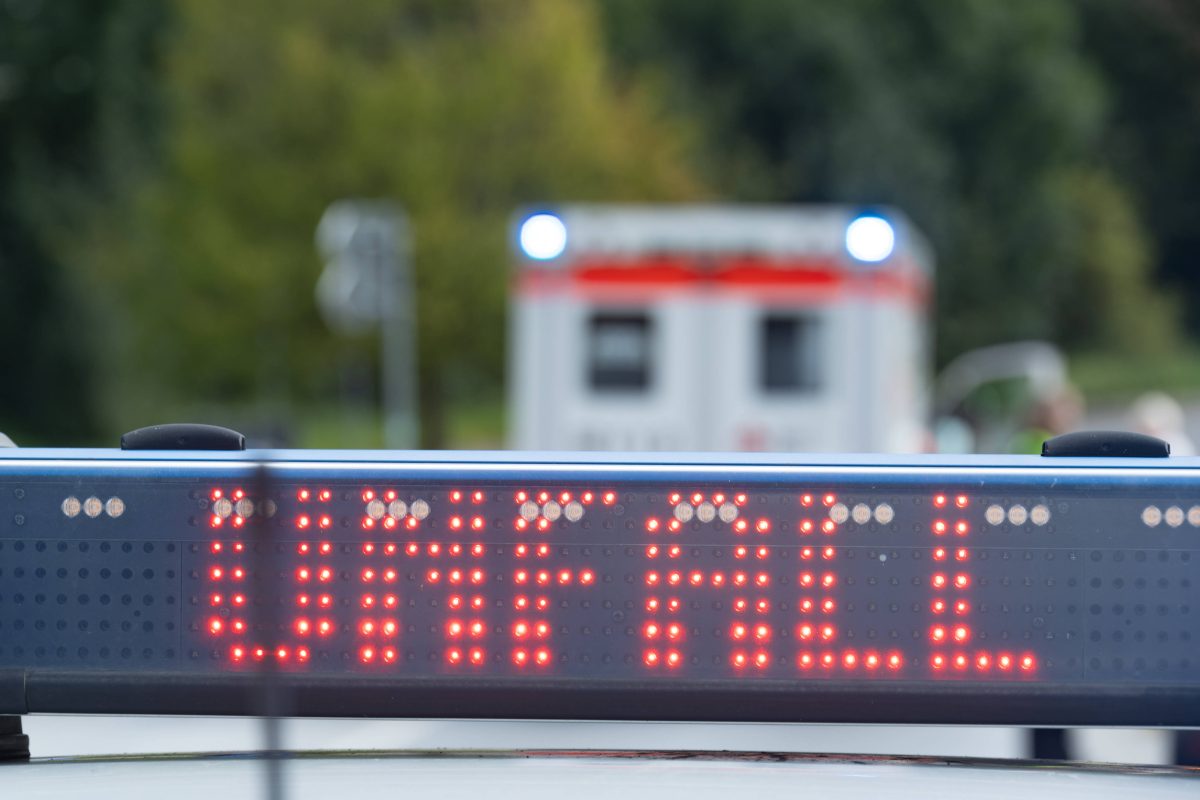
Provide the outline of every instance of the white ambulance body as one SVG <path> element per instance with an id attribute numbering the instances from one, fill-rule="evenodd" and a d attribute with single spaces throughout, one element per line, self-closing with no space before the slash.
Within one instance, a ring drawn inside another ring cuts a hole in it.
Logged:
<path id="1" fill-rule="evenodd" d="M 899 213 L 889 210 L 867 214 L 837 206 L 633 206 L 577 205 L 523 216 L 515 227 L 516 270 L 511 312 L 510 439 L 515 448 L 545 450 L 716 450 L 912 452 L 928 449 L 928 328 L 932 265 L 925 241 Z"/>

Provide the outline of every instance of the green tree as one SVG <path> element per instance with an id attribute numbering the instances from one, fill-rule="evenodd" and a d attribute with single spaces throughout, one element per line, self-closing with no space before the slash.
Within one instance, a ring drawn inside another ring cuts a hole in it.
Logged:
<path id="1" fill-rule="evenodd" d="M 890 203 L 906 211 L 931 238 L 938 257 L 938 347 L 942 360 L 979 345 L 1012 338 L 1047 337 L 1077 348 L 1117 341 L 1147 348 L 1172 340 L 1174 318 L 1149 287 L 1147 243 L 1125 187 L 1105 167 L 1100 146 L 1106 120 L 1104 85 L 1083 51 L 1076 7 L 1062 2 L 995 3 L 988 0 L 890 2 L 879 0 L 841 2 L 757 0 L 720 4 L 670 0 L 615 0 L 605 5 L 613 47 L 621 63 L 655 69 L 681 107 L 709 120 L 709 177 L 715 185 L 743 200 Z M 1077 238 L 1083 230 L 1103 230 L 1113 256 L 1088 247 Z M 1137 321 L 1127 306 L 1136 298 L 1153 300 L 1158 313 Z M 1099 200 L 1067 186 L 1104 186 Z M 1083 294 L 1105 305 L 1074 313 Z"/>
<path id="2" fill-rule="evenodd" d="M 1196 145 L 1196 131 L 1200 129 L 1200 5 L 1186 0 L 1156 0 L 1132 3 L 1124 0 L 1083 0 L 1080 4 L 1084 53 L 1097 67 L 1109 91 L 1111 111 L 1102 142 L 1103 156 L 1115 175 L 1135 193 L 1135 210 L 1155 244 L 1158 278 L 1161 284 L 1179 290 L 1183 315 L 1193 336 L 1200 333 L 1200 193 L 1200 149 Z"/>
<path id="3" fill-rule="evenodd" d="M 392 198 L 406 208 L 414 227 L 421 400 L 426 445 L 442 443 L 442 411 L 465 395 L 497 395 L 503 378 L 508 221 L 523 204 L 561 200 L 681 199 L 696 195 L 696 183 L 684 167 L 687 129 L 657 112 L 648 93 L 635 83 L 618 90 L 611 81 L 596 21 L 587 5 L 543 0 L 524 3 L 462 2 L 317 2 L 220 4 L 183 0 L 165 79 L 170 118 L 164 173 L 144 187 L 122 224 L 95 231 L 95 264 L 114 316 L 125 321 L 110 363 L 120 369 L 109 409 L 121 420 L 180 403 L 268 402 L 275 410 L 318 404 L 335 395 L 341 363 L 370 359 L 372 342 L 340 343 L 326 330 L 314 307 L 313 287 L 321 266 L 313 246 L 313 229 L 327 203 L 342 197 Z"/>
<path id="4" fill-rule="evenodd" d="M 26 1 L 0 5 L 0 343 L 0 427 L 23 444 L 83 444 L 98 435 L 100 422 L 93 393 L 99 380 L 94 334 L 103 321 L 93 315 L 79 256 L 79 234 L 95 210 L 110 201 L 153 150 L 155 95 L 149 77 L 157 57 L 156 34 L 166 26 L 166 15 L 158 6 L 118 0 L 73 4 Z"/>

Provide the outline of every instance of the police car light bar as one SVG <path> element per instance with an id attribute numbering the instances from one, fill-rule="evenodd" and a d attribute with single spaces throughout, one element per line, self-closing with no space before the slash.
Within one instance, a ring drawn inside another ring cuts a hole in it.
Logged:
<path id="1" fill-rule="evenodd" d="M 13 450 L 0 454 L 0 713 L 52 712 L 238 714 L 261 712 L 265 687 L 274 686 L 287 714 L 324 715 L 1080 725 L 1196 725 L 1200 717 L 1200 459 L 848 457 L 680 457 L 338 452 L 243 453 Z"/>

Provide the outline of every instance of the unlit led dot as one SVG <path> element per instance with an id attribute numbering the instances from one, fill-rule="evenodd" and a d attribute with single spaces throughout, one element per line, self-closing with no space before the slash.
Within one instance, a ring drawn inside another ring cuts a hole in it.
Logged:
<path id="1" fill-rule="evenodd" d="M 68 496 L 62 503 L 61 508 L 62 512 L 66 517 L 71 518 L 77 517 L 80 513 L 82 509 L 82 504 L 79 499 L 73 496 Z"/>
<path id="2" fill-rule="evenodd" d="M 118 518 L 122 516 L 125 510 L 125 503 L 120 497 L 110 497 L 105 504 L 105 513 L 111 518 Z"/>

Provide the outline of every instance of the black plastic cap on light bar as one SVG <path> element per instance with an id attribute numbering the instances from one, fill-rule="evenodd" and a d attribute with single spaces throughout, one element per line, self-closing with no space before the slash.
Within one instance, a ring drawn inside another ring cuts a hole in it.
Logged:
<path id="1" fill-rule="evenodd" d="M 1116 431 L 1079 431 L 1058 436 L 1043 442 L 1042 457 L 1115 457 L 1138 458 L 1167 458 L 1170 454 L 1169 443 L 1159 438 L 1139 433 Z"/>
<path id="2" fill-rule="evenodd" d="M 212 425 L 189 423 L 174 423 L 141 428 L 124 434 L 121 438 L 121 450 L 190 450 L 213 451 L 238 451 L 246 449 L 245 436 L 234 430 Z"/>

